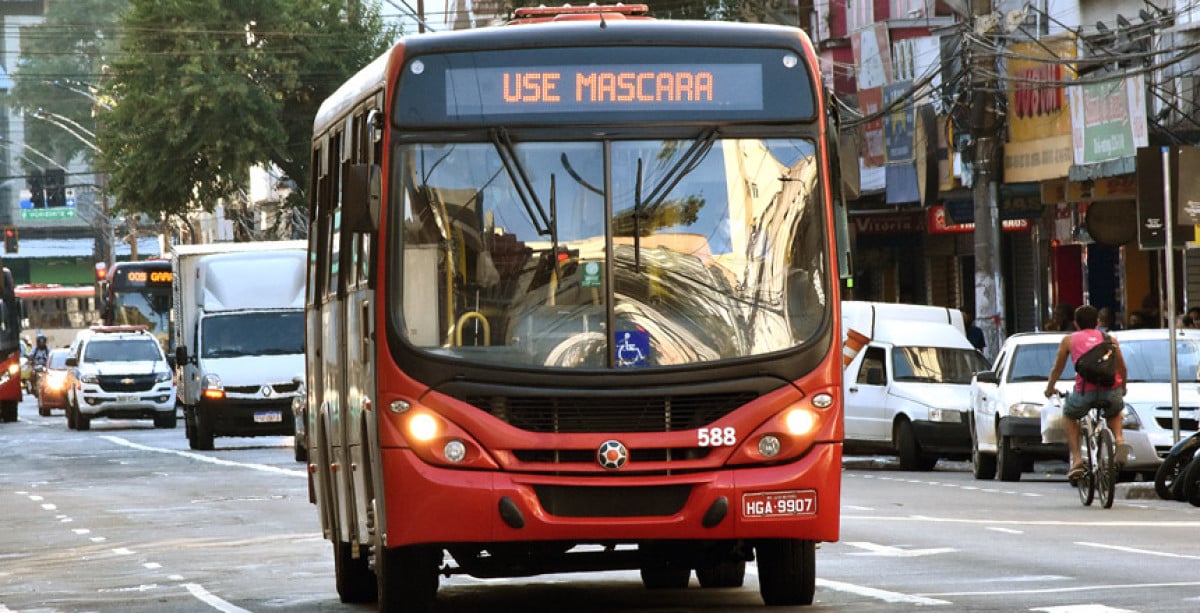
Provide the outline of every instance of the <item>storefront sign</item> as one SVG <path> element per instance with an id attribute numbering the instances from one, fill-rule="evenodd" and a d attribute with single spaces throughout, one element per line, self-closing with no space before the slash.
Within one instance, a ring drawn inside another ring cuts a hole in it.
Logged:
<path id="1" fill-rule="evenodd" d="M 898 105 L 883 117 L 883 128 L 887 163 L 894 163 L 911 162 L 913 158 L 913 137 L 915 118 L 915 105 L 911 103 Z M 883 107 L 886 108 L 898 99 L 911 95 L 912 81 L 901 81 L 884 86 L 882 90 Z"/>
<path id="2" fill-rule="evenodd" d="M 1074 86 L 1068 88 L 1073 139 L 1073 158 L 1076 165 L 1092 164 L 1136 155 L 1136 148 L 1148 146 L 1144 77 L 1139 74 L 1120 79 Z"/>
<path id="3" fill-rule="evenodd" d="M 877 22 L 852 33 L 851 42 L 857 74 L 859 90 L 879 88 L 891 82 L 893 77 L 888 30 L 885 23 Z"/>
<path id="4" fill-rule="evenodd" d="M 947 217 L 944 205 L 935 205 L 928 208 L 928 233 L 933 234 L 944 234 L 967 233 L 974 232 L 975 223 L 955 223 Z M 1001 230 L 1006 231 L 1028 231 L 1032 223 L 1027 219 L 1009 219 L 1001 221 Z"/>
<path id="5" fill-rule="evenodd" d="M 924 211 L 908 211 L 895 213 L 876 213 L 857 215 L 852 214 L 850 218 L 857 235 L 876 235 L 922 233 L 925 229 Z"/>
<path id="6" fill-rule="evenodd" d="M 1009 139 L 1005 147 L 1005 183 L 1030 182 L 1067 176 L 1072 162 L 1071 122 L 1067 97 L 1063 87 L 1057 84 L 1070 78 L 1070 71 L 1064 63 L 1036 59 L 1063 60 L 1076 58 L 1076 45 L 1073 35 L 1060 35 L 1009 45 L 1013 55 L 1007 62 L 1009 78 L 1013 85 L 1008 92 L 1008 110 Z"/>
<path id="7" fill-rule="evenodd" d="M 876 167 L 883 166 L 887 160 L 885 154 L 883 118 L 877 118 L 862 125 L 864 146 L 861 156 L 865 167 Z M 882 87 L 875 88 L 860 90 L 858 94 L 859 108 L 864 116 L 876 115 L 883 107 Z"/>

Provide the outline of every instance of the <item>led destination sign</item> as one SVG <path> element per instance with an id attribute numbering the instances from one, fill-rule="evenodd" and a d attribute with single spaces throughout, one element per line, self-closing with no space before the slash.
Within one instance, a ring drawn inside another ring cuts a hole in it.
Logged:
<path id="1" fill-rule="evenodd" d="M 761 64 L 643 64 L 634 66 L 612 65 L 473 68 L 448 70 L 446 77 L 446 112 L 448 116 L 471 115 L 501 115 L 519 113 L 577 113 L 639 111 L 760 111 L 763 107 L 763 82 Z"/>
<path id="2" fill-rule="evenodd" d="M 663 122 L 809 122 L 816 118 L 815 82 L 799 51 L 780 47 L 622 46 L 476 50 L 417 54 L 403 67 L 394 101 L 392 120 L 397 127 L 429 128 L 468 126 L 633 125 Z"/>

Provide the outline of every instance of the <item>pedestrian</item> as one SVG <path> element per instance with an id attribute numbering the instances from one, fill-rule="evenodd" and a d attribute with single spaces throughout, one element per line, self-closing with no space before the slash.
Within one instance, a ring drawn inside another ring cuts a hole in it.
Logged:
<path id="1" fill-rule="evenodd" d="M 1104 307 L 1098 310 L 1098 322 L 1097 329 L 1105 333 L 1121 328 L 1115 323 L 1116 319 L 1114 313 L 1110 307 Z"/>
<path id="2" fill-rule="evenodd" d="M 1079 330 L 1062 338 L 1044 393 L 1047 398 L 1057 393 L 1055 385 L 1065 366 L 1068 358 L 1075 362 L 1092 347 L 1107 339 L 1112 342 L 1116 360 L 1117 374 L 1111 386 L 1103 386 L 1087 382 L 1077 372 L 1072 392 L 1068 394 L 1062 406 L 1070 460 L 1069 480 L 1074 481 L 1083 475 L 1084 469 L 1080 447 L 1080 426 L 1078 420 L 1085 416 L 1093 402 L 1100 399 L 1108 401 L 1103 413 L 1116 442 L 1114 460 L 1118 466 L 1124 465 L 1131 447 L 1124 440 L 1122 426 L 1127 373 L 1125 363 L 1116 339 L 1095 329 L 1098 321 L 1098 311 L 1090 305 L 1084 305 L 1076 309 L 1073 318 Z"/>
<path id="3" fill-rule="evenodd" d="M 1043 328 L 1048 331 L 1061 331 L 1072 332 L 1076 329 L 1074 323 L 1074 316 L 1075 308 L 1072 304 L 1063 302 L 1057 304 L 1054 308 L 1051 318 L 1044 324 Z"/>
<path id="4" fill-rule="evenodd" d="M 976 349 L 983 353 L 986 346 L 986 341 L 984 333 L 974 322 L 975 318 L 973 313 L 965 309 L 962 309 L 965 332 L 967 338 Z"/>

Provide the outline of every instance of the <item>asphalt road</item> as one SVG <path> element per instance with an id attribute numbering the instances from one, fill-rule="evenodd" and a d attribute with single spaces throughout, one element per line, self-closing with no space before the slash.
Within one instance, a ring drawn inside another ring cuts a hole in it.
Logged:
<path id="1" fill-rule="evenodd" d="M 69 431 L 60 412 L 41 418 L 27 401 L 18 422 L 0 426 L 0 613 L 253 611 L 371 612 L 371 605 L 342 605 L 334 592 L 331 548 L 320 536 L 315 507 L 309 504 L 304 465 L 293 462 L 290 437 L 218 438 L 214 452 L 190 452 L 181 430 L 155 430 L 149 422 L 96 420 L 90 432 Z M 966 463 L 942 463 L 932 472 L 901 472 L 890 459 L 855 457 L 847 460 L 843 483 L 841 540 L 819 548 L 817 603 L 804 611 L 1052 611 L 1059 613 L 1118 611 L 1200 611 L 1200 582 L 1194 570 L 1200 559 L 1200 510 L 1183 503 L 1133 497 L 1120 498 L 1112 510 L 1082 506 L 1058 468 L 1051 466 L 1016 483 L 974 481 Z M 437 611 L 727 612 L 762 611 L 753 563 L 742 589 L 700 589 L 694 579 L 689 590 L 646 592 L 636 572 L 591 573 L 488 580 L 457 576 L 443 580 Z"/>

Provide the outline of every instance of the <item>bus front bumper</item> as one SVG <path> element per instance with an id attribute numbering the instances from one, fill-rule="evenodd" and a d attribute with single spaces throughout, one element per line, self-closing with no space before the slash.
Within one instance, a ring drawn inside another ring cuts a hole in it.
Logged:
<path id="1" fill-rule="evenodd" d="M 384 483 L 388 483 L 386 495 L 386 541 L 388 546 L 428 543 L 533 541 L 620 542 L 663 539 L 714 540 L 792 538 L 820 541 L 837 541 L 839 528 L 842 445 L 838 443 L 816 444 L 806 455 L 793 462 L 774 466 L 742 467 L 672 476 L 623 475 L 599 477 L 454 470 L 428 465 L 407 449 L 382 449 Z"/>

